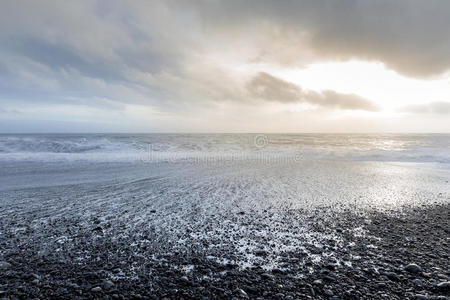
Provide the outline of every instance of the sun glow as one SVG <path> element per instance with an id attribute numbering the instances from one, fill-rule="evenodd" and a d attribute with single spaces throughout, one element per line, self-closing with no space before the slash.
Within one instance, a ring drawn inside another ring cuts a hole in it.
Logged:
<path id="1" fill-rule="evenodd" d="M 327 62 L 312 64 L 304 68 L 290 69 L 289 70 L 283 69 L 270 70 L 271 73 L 283 79 L 297 84 L 304 89 L 318 91 L 329 90 L 333 90 L 340 93 L 349 93 L 361 96 L 375 103 L 381 107 L 383 114 L 389 114 L 393 112 L 397 109 L 406 105 L 427 103 L 433 101 L 447 101 L 450 94 L 449 74 L 436 79 L 415 79 L 404 77 L 393 71 L 387 69 L 382 63 L 362 61 L 349 61 L 347 62 Z"/>

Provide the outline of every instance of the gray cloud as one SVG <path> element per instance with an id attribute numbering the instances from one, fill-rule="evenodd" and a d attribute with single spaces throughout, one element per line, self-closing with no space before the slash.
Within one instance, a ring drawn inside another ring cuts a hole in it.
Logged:
<path id="1" fill-rule="evenodd" d="M 303 102 L 330 108 L 376 111 L 378 107 L 357 95 L 335 93 L 334 91 L 312 92 L 264 73 L 246 81 L 254 69 L 246 73 L 234 72 L 232 67 L 258 62 L 292 68 L 327 59 L 345 60 L 354 58 L 381 61 L 393 70 L 409 76 L 420 77 L 438 75 L 450 69 L 450 38 L 447 31 L 450 26 L 450 1 L 441 0 L 400 0 L 396 1 L 382 0 L 303 1 L 273 0 L 224 1 L 142 0 L 127 2 L 116 0 L 82 1 L 17 0 L 0 2 L 0 105 L 13 109 L 28 104 L 35 106 L 80 105 L 117 111 L 124 110 L 127 104 L 149 105 L 159 111 L 183 111 L 188 107 L 205 107 L 230 100 L 234 103 L 251 102 L 254 98 L 284 103 Z M 228 68 L 229 61 L 237 63 Z"/>
<path id="2" fill-rule="evenodd" d="M 417 114 L 432 114 L 445 115 L 450 114 L 450 102 L 445 102 L 438 101 L 434 102 L 431 102 L 427 104 L 414 105 L 410 105 L 402 108 L 398 111 L 403 112 Z"/>
<path id="3" fill-rule="evenodd" d="M 273 101 L 285 103 L 300 102 L 304 102 L 325 107 L 331 107 L 343 109 L 355 110 L 378 111 L 378 107 L 369 101 L 357 95 L 351 94 L 344 94 L 329 90 L 320 92 L 308 91 L 303 90 L 300 86 L 294 84 L 275 77 L 269 74 L 262 72 L 260 72 L 247 83 L 247 91 L 254 97 L 268 101 Z"/>
<path id="4" fill-rule="evenodd" d="M 272 48 L 272 44 L 261 50 L 260 57 L 290 64 L 304 61 L 302 56 L 310 56 L 310 52 L 304 50 L 309 46 L 318 60 L 325 58 L 336 59 L 351 59 L 356 58 L 381 61 L 391 68 L 405 75 L 416 77 L 432 76 L 450 70 L 450 37 L 447 32 L 450 25 L 450 2 L 445 0 L 422 1 L 418 0 L 401 0 L 395 1 L 385 0 L 371 1 L 367 0 L 319 1 L 289 1 L 263 0 L 245 1 L 231 0 L 229 1 L 204 1 L 199 7 L 209 26 L 218 26 L 224 30 L 240 26 L 249 27 L 270 28 L 269 33 L 273 34 L 276 41 L 275 45 L 282 43 L 284 48 L 293 48 L 292 53 L 296 49 L 298 55 L 286 60 L 285 52 L 281 51 L 282 56 L 277 55 L 281 47 Z M 267 53 L 272 49 L 275 53 Z"/>

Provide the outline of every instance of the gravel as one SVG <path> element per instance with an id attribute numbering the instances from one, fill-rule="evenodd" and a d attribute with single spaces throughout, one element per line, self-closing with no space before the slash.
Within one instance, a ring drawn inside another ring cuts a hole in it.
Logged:
<path id="1" fill-rule="evenodd" d="M 0 221 L 0 269 L 0 295 L 4 298 L 111 298 L 115 299 L 134 298 L 211 298 L 340 299 L 443 299 L 450 297 L 449 268 L 449 252 L 450 204 L 436 204 L 397 211 L 376 211 L 331 213 L 327 208 L 319 208 L 307 213 L 303 210 L 285 209 L 258 211 L 247 210 L 245 214 L 230 212 L 202 218 L 198 223 L 193 217 L 190 221 L 192 226 L 171 231 L 171 226 L 161 228 L 143 225 L 129 229 L 118 219 L 82 214 L 62 214 L 39 218 L 25 206 Z M 291 235 L 295 238 L 279 239 Z M 240 240 L 231 239 L 240 235 Z"/>

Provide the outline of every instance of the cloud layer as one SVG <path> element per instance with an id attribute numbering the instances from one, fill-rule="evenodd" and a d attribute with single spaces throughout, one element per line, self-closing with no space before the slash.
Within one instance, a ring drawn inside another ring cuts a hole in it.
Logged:
<path id="1" fill-rule="evenodd" d="M 450 70 L 450 38 L 447 31 L 450 26 L 450 2 L 445 0 L 397 0 L 291 1 L 287 0 L 209 1 L 158 0 L 125 2 L 117 0 L 83 1 L 33 1 L 17 0 L 0 2 L 0 113 L 16 112 L 24 108 L 38 108 L 64 106 L 75 106 L 102 111 L 106 114 L 125 111 L 131 107 L 147 107 L 178 118 L 183 114 L 195 113 L 207 108 L 216 109 L 225 103 L 250 103 L 255 101 L 280 104 L 305 103 L 332 110 L 352 110 L 379 111 L 377 105 L 358 95 L 330 90 L 312 91 L 301 83 L 297 85 L 276 77 L 261 66 L 285 69 L 302 68 L 312 63 L 330 60 L 344 60 L 356 59 L 382 62 L 388 68 L 405 76 L 423 79 L 441 75 Z"/>

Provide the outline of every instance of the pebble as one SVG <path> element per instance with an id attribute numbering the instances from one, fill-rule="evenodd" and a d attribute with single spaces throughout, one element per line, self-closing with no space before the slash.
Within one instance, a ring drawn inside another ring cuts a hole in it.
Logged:
<path id="1" fill-rule="evenodd" d="M 108 290 L 113 288 L 114 287 L 114 283 L 113 282 L 109 280 L 105 280 L 103 283 L 103 287 Z"/>
<path id="2" fill-rule="evenodd" d="M 98 286 L 93 288 L 90 290 L 93 292 L 101 292 L 102 290 L 102 288 Z"/>
<path id="3" fill-rule="evenodd" d="M 314 280 L 313 283 L 313 284 L 318 285 L 323 285 L 323 281 L 320 279 L 316 279 L 318 280 Z"/>
<path id="4" fill-rule="evenodd" d="M 393 272 L 389 272 L 385 273 L 385 274 L 388 278 L 389 279 L 393 281 L 399 281 L 399 278 L 397 274 Z"/>
<path id="5" fill-rule="evenodd" d="M 412 273 L 416 274 L 422 272 L 422 268 L 416 264 L 412 263 L 414 264 L 408 264 L 405 268 L 406 271 Z"/>
<path id="6" fill-rule="evenodd" d="M 236 292 L 239 296 L 244 298 L 248 298 L 248 297 L 247 293 L 243 290 L 241 289 L 237 289 Z"/>
<path id="7" fill-rule="evenodd" d="M 325 289 L 324 292 L 324 294 L 330 297 L 334 296 L 334 294 L 331 290 L 327 289 Z"/>
<path id="8" fill-rule="evenodd" d="M 11 266 L 11 264 L 5 261 L 0 261 L 0 270 L 5 270 L 10 268 Z"/>
<path id="9" fill-rule="evenodd" d="M 419 287 L 423 286 L 423 282 L 419 279 L 415 279 L 411 282 L 416 286 Z"/>
<path id="10" fill-rule="evenodd" d="M 442 282 L 438 284 L 437 285 L 436 287 L 441 290 L 446 291 L 450 291 L 450 281 L 445 281 L 447 282 Z"/>

